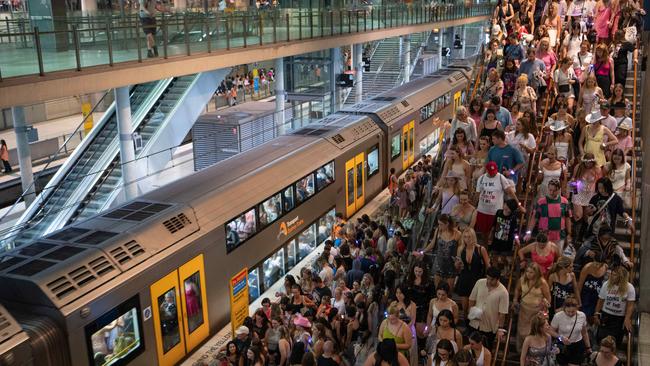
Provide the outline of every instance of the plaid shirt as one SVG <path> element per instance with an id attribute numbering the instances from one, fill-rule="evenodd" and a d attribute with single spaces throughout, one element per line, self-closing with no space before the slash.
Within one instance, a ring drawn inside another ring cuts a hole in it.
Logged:
<path id="1" fill-rule="evenodd" d="M 554 241 L 563 240 L 566 236 L 566 220 L 571 218 L 572 214 L 568 200 L 565 197 L 559 196 L 556 200 L 548 197 L 542 197 L 537 201 L 535 213 L 537 221 L 537 228 L 541 231 L 547 231 L 548 240 Z"/>

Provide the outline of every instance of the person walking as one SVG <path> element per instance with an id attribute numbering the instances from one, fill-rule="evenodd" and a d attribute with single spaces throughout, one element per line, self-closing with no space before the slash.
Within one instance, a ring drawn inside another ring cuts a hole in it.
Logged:
<path id="1" fill-rule="evenodd" d="M 4 167 L 4 173 L 8 173 L 12 172 L 12 168 L 10 163 L 9 161 L 9 157 L 8 148 L 5 140 L 3 139 L 1 140 L 0 141 L 0 159 L 2 160 Z"/>

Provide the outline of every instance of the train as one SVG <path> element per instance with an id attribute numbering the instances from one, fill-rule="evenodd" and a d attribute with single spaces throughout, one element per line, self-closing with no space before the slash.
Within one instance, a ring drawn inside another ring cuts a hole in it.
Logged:
<path id="1" fill-rule="evenodd" d="M 231 296 L 237 279 L 248 278 L 249 301 L 254 300 L 311 252 L 331 232 L 337 211 L 349 218 L 386 187 L 390 168 L 399 173 L 407 169 L 424 153 L 440 143 L 446 123 L 464 101 L 471 76 L 471 66 L 453 66 L 417 79 L 371 99 L 345 108 L 322 119 L 83 221 L 74 223 L 35 241 L 0 254 L 0 365 L 159 365 L 164 366 L 177 364 L 231 320 Z"/>

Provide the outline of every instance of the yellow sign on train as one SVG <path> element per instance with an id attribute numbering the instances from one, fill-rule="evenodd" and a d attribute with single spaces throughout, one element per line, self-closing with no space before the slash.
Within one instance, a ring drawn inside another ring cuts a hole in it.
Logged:
<path id="1" fill-rule="evenodd" d="M 245 319 L 249 314 L 249 301 L 248 278 L 248 269 L 244 267 L 238 274 L 231 278 L 230 283 L 230 296 L 231 320 L 232 334 L 234 335 L 237 328 L 243 325 Z"/>

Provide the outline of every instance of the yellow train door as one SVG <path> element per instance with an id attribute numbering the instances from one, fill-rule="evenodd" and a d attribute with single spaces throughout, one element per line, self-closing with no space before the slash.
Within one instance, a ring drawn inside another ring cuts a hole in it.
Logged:
<path id="1" fill-rule="evenodd" d="M 365 157 L 364 153 L 360 153 L 353 158 L 347 161 L 345 167 L 345 188 L 346 192 L 345 196 L 346 204 L 346 216 L 350 217 L 365 204 L 365 170 Z"/>
<path id="2" fill-rule="evenodd" d="M 174 365 L 203 340 L 209 334 L 208 317 L 206 302 L 203 255 L 199 255 L 182 266 L 168 274 L 150 286 L 154 327 L 158 360 L 160 366 Z"/>
<path id="3" fill-rule="evenodd" d="M 414 149 L 414 143 L 415 139 L 414 132 L 414 121 L 411 121 L 402 127 L 402 148 L 403 154 L 402 156 L 403 170 L 406 170 L 413 163 L 415 158 Z"/>
<path id="4" fill-rule="evenodd" d="M 411 121 L 408 125 L 409 133 L 409 150 L 408 154 L 409 156 L 408 158 L 409 166 L 413 164 L 415 160 L 415 152 L 414 154 L 415 148 L 415 135 L 414 131 L 415 121 Z"/>

